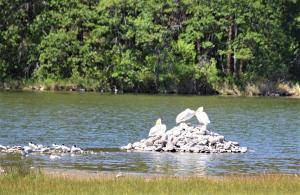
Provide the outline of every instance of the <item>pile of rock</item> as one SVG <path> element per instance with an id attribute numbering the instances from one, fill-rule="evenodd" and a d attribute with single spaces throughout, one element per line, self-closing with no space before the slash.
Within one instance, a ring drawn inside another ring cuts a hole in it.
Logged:
<path id="1" fill-rule="evenodd" d="M 24 146 L 6 146 L 0 145 L 0 153 L 6 153 L 19 154 L 26 155 L 31 153 L 50 154 L 48 155 L 57 154 L 67 153 L 76 154 L 81 154 L 94 153 L 91 151 L 87 151 L 83 150 L 75 145 L 71 146 L 73 147 L 68 147 L 63 144 L 62 145 L 52 144 L 52 146 L 44 146 L 40 144 L 34 144 L 30 142 L 28 145 Z"/>
<path id="2" fill-rule="evenodd" d="M 122 150 L 150 151 L 165 152 L 181 152 L 204 153 L 244 153 L 247 151 L 247 147 L 240 147 L 238 142 L 231 141 L 227 141 L 224 136 L 207 130 L 205 125 L 201 125 L 195 126 L 184 123 L 180 123 L 179 125 L 159 135 L 151 136 L 148 137 L 132 144 L 130 143 L 126 146 L 121 147 Z"/>

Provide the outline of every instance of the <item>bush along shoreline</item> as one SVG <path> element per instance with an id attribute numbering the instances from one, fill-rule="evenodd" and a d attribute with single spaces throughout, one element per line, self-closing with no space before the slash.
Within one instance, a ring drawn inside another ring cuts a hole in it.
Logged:
<path id="1" fill-rule="evenodd" d="M 94 80 L 88 80 L 80 82 L 80 83 L 67 80 L 53 81 L 55 80 L 48 80 L 44 82 L 26 81 L 12 81 L 0 82 L 0 90 L 5 91 L 56 91 L 79 92 L 91 92 L 114 93 L 132 93 L 155 94 L 179 94 L 202 95 L 211 95 L 234 96 L 287 96 L 300 97 L 300 86 L 298 83 L 284 82 L 269 82 L 257 84 L 252 84 L 248 83 L 242 87 L 238 87 L 237 85 L 231 85 L 224 83 L 213 88 L 207 90 L 201 91 L 195 91 L 189 92 L 177 90 L 167 90 L 163 89 L 153 90 L 145 90 L 138 88 L 131 89 L 127 89 L 123 90 L 118 88 L 114 85 L 102 84 L 98 81 Z"/>

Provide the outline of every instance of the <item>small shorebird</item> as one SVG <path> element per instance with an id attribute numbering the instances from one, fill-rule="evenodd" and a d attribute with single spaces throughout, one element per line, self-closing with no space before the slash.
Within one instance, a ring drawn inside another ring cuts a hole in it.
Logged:
<path id="1" fill-rule="evenodd" d="M 55 155 L 51 154 L 50 157 L 51 160 L 60 159 L 62 157 Z"/>
<path id="2" fill-rule="evenodd" d="M 78 147 L 75 145 L 74 144 L 71 148 L 71 153 L 81 152 L 82 150 L 82 149 Z"/>
<path id="3" fill-rule="evenodd" d="M 116 178 L 123 177 L 125 176 L 121 173 L 123 172 L 119 172 L 116 176 Z"/>

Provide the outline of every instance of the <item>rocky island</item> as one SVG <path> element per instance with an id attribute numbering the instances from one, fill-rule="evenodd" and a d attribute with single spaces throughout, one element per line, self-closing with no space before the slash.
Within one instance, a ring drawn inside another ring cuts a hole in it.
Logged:
<path id="1" fill-rule="evenodd" d="M 149 137 L 133 143 L 129 143 L 128 145 L 121 147 L 122 150 L 137 151 L 146 151 L 169 152 L 181 152 L 204 153 L 243 153 L 247 152 L 247 147 L 241 147 L 238 142 L 225 139 L 225 136 L 219 134 L 208 130 L 207 126 L 210 122 L 207 115 L 203 110 L 203 107 L 199 107 L 197 111 L 194 111 L 190 109 L 187 109 L 179 114 L 176 119 L 176 123 L 179 124 L 166 132 L 166 125 L 161 124 L 161 119 L 158 119 L 155 126 L 151 128 L 149 133 Z M 199 124 L 195 125 L 185 122 L 194 117 L 195 115 L 198 120 Z"/>

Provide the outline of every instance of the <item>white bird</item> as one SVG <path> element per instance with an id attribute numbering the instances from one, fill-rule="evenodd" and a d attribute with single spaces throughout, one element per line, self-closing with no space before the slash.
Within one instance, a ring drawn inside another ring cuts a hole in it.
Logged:
<path id="1" fill-rule="evenodd" d="M 155 136 L 163 134 L 166 130 L 167 128 L 165 124 L 162 124 L 160 117 L 156 122 L 155 126 L 152 127 L 149 132 L 149 136 Z"/>
<path id="2" fill-rule="evenodd" d="M 31 142 L 29 142 L 28 145 L 31 149 L 38 149 L 38 146 L 34 144 Z"/>
<path id="3" fill-rule="evenodd" d="M 5 173 L 5 170 L 4 169 L 0 167 L 0 173 Z"/>
<path id="4" fill-rule="evenodd" d="M 55 155 L 50 155 L 50 159 L 52 160 L 59 159 L 62 157 Z"/>
<path id="5" fill-rule="evenodd" d="M 123 177 L 125 176 L 120 172 L 116 175 L 116 178 Z"/>
<path id="6" fill-rule="evenodd" d="M 58 146 L 55 142 L 53 145 L 52 143 L 52 147 L 59 147 L 59 144 Z"/>
<path id="7" fill-rule="evenodd" d="M 2 150 L 6 150 L 8 148 L 6 146 L 0 145 L 0 152 Z"/>
<path id="8" fill-rule="evenodd" d="M 70 152 L 70 148 L 68 147 L 63 144 L 60 146 L 60 147 L 63 152 Z"/>
<path id="9" fill-rule="evenodd" d="M 196 114 L 195 114 L 198 121 L 198 122 L 206 127 L 206 124 L 207 126 L 210 122 L 210 121 L 207 114 L 203 111 L 203 107 L 199 107 L 196 111 Z"/>
<path id="10" fill-rule="evenodd" d="M 32 147 L 28 146 L 24 146 L 23 148 L 25 153 L 31 153 L 33 151 Z"/>
<path id="11" fill-rule="evenodd" d="M 71 148 L 71 153 L 81 152 L 82 150 L 82 149 L 78 147 L 75 145 L 74 144 Z"/>
<path id="12" fill-rule="evenodd" d="M 178 114 L 176 118 L 176 122 L 177 124 L 183 122 L 184 122 L 191 119 L 191 118 L 195 116 L 195 111 L 188 108 L 186 109 L 182 112 Z"/>

